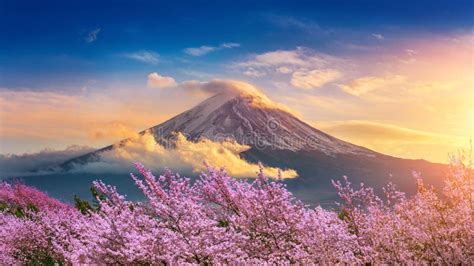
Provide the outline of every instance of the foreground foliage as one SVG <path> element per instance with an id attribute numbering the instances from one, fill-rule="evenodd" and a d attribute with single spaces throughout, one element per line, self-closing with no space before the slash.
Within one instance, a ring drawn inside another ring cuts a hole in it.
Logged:
<path id="1" fill-rule="evenodd" d="M 0 264 L 77 264 L 81 263 L 102 264 L 170 264 L 183 263 L 203 264 L 216 263 L 260 263 L 267 262 L 288 264 L 297 263 L 437 263 L 474 264 L 474 182 L 471 168 L 457 161 L 446 178 L 446 185 L 442 195 L 425 186 L 417 174 L 418 194 L 408 199 L 391 184 L 384 189 L 385 197 L 379 198 L 371 188 L 361 187 L 355 190 L 348 180 L 333 182 L 341 198 L 341 202 L 337 210 L 325 210 L 320 207 L 310 208 L 295 200 L 282 183 L 268 180 L 263 173 L 251 183 L 229 177 L 224 170 L 211 168 L 195 182 L 167 171 L 157 178 L 140 164 L 135 165 L 144 178 L 132 177 L 147 198 L 147 202 L 129 202 L 111 186 L 95 181 L 93 192 L 97 202 L 91 204 L 76 197 L 76 208 L 60 202 L 26 185 L 4 183 L 0 185 Z"/>

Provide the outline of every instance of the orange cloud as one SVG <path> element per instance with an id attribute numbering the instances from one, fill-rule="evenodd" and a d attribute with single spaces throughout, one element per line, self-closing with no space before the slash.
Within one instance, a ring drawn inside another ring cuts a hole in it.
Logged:
<path id="1" fill-rule="evenodd" d="M 394 156 L 413 159 L 426 159 L 435 162 L 446 163 L 448 160 L 448 153 L 454 153 L 464 148 L 468 145 L 468 139 L 456 136 L 439 134 L 406 128 L 389 124 L 367 121 L 352 121 L 319 122 L 313 123 L 316 127 L 332 135 L 355 144 L 370 148 L 376 151 Z"/>
<path id="2" fill-rule="evenodd" d="M 156 72 L 152 73 L 151 72 L 148 76 L 148 87 L 151 88 L 159 88 L 161 89 L 173 87 L 177 85 L 176 80 L 175 82 L 174 78 L 166 76 L 162 76 Z"/>
<path id="3" fill-rule="evenodd" d="M 229 80 L 214 80 L 207 82 L 188 81 L 176 85 L 176 89 L 170 90 L 151 90 L 145 87 L 139 88 L 116 88 L 70 94 L 48 91 L 17 91 L 5 89 L 0 89 L 0 135 L 5 141 L 22 143 L 24 139 L 38 143 L 38 149 L 43 148 L 45 141 L 51 142 L 51 147 L 64 148 L 71 144 L 87 145 L 100 147 L 134 135 L 135 133 L 156 125 L 177 114 L 190 108 L 197 103 L 215 93 L 228 93 L 232 95 L 239 94 L 249 98 L 254 105 L 266 108 L 278 108 L 290 112 L 289 108 L 273 102 L 256 87 L 245 82 Z M 21 148 L 21 144 L 17 150 L 2 150 L 0 153 L 33 151 Z"/>
<path id="4" fill-rule="evenodd" d="M 92 126 L 89 131 L 89 135 L 91 139 L 95 139 L 98 140 L 114 138 L 115 139 L 124 139 L 134 137 L 138 134 L 136 130 L 120 122 L 115 121 L 110 123 Z"/>
<path id="5" fill-rule="evenodd" d="M 97 93 L 65 94 L 60 92 L 40 91 L 17 91 L 2 89 L 0 93 L 0 137 L 5 141 L 16 142 L 20 144 L 25 140 L 36 142 L 40 145 L 36 151 L 44 147 L 44 142 L 51 142 L 51 147 L 64 148 L 72 144 L 102 146 L 129 136 L 133 132 L 137 132 L 159 123 L 170 117 L 171 115 L 180 111 L 180 106 L 173 107 L 164 102 L 163 106 L 170 106 L 174 112 L 170 113 L 156 108 L 157 101 L 149 101 L 146 96 L 157 99 L 158 97 L 132 90 L 124 95 L 119 90 L 115 94 L 108 91 Z M 17 150 L 2 150 L 1 153 L 12 152 L 20 152 L 33 151 L 22 149 L 19 144 Z"/>
<path id="6" fill-rule="evenodd" d="M 338 86 L 344 91 L 355 96 L 359 96 L 364 95 L 373 91 L 383 89 L 392 88 L 395 86 L 403 86 L 405 81 L 405 77 L 400 75 L 389 75 L 391 76 L 379 77 L 364 77 L 355 79 L 346 84 Z"/>

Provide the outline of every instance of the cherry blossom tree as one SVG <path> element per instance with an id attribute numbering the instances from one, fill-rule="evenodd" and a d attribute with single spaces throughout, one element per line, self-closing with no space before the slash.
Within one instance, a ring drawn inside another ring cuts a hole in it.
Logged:
<path id="1" fill-rule="evenodd" d="M 351 231 L 357 238 L 360 250 L 356 252 L 364 262 L 409 262 L 471 264 L 474 260 L 474 182 L 472 174 L 472 168 L 459 161 L 455 161 L 452 166 L 447 178 L 443 194 L 437 193 L 435 189 L 424 185 L 420 173 L 413 173 L 417 186 L 417 193 L 413 198 L 407 199 L 404 194 L 396 190 L 393 184 L 389 184 L 385 190 L 385 200 L 380 199 L 371 188 L 367 188 L 362 185 L 358 190 L 353 189 L 346 177 L 344 184 L 340 182 L 333 182 L 343 202 L 340 206 L 341 212 Z"/>
<path id="2" fill-rule="evenodd" d="M 474 183 L 471 165 L 455 159 L 447 176 L 444 191 L 438 191 L 423 184 L 421 176 L 414 172 L 414 183 L 418 187 L 416 195 L 408 197 L 390 183 L 384 189 L 384 195 L 376 195 L 373 189 L 362 184 L 356 189 L 347 178 L 333 183 L 341 199 L 336 209 L 311 208 L 295 198 L 280 180 L 269 180 L 261 170 L 256 180 L 235 179 L 227 175 L 226 170 L 211 167 L 194 182 L 168 170 L 156 177 L 140 163 L 135 165 L 142 177 L 131 175 L 147 200 L 140 202 L 129 202 L 112 186 L 96 181 L 92 191 L 97 204 L 93 205 L 76 198 L 76 208 L 56 200 L 33 188 L 20 184 L 0 183 L 0 264 L 7 264 L 241 264 L 255 264 L 274 263 L 278 264 L 401 263 L 474 264 Z"/>

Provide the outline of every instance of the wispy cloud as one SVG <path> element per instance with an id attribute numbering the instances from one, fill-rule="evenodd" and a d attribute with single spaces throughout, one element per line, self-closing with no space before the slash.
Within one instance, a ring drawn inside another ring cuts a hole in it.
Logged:
<path id="1" fill-rule="evenodd" d="M 317 69 L 312 71 L 297 71 L 292 74 L 291 84 L 295 87 L 303 89 L 312 89 L 321 87 L 326 84 L 330 82 L 334 81 L 341 77 L 341 73 L 337 70 L 331 69 L 327 69 L 321 70 Z"/>
<path id="2" fill-rule="evenodd" d="M 454 151 L 468 143 L 467 139 L 458 136 L 438 134 L 426 131 L 413 129 L 390 124 L 370 121 L 351 120 L 347 121 L 320 122 L 314 123 L 316 127 L 332 135 L 355 144 L 370 148 L 383 153 L 401 157 L 415 159 L 424 158 L 430 160 L 444 163 L 448 159 L 446 151 Z"/>
<path id="3" fill-rule="evenodd" d="M 0 154 L 0 168 L 2 171 L 0 178 L 4 178 L 15 177 L 25 175 L 39 174 L 53 170 L 52 168 L 69 159 L 74 158 L 95 150 L 95 148 L 84 146 L 77 146 L 72 145 L 63 150 L 44 149 L 36 153 L 27 153 L 18 155 L 12 154 Z"/>
<path id="4" fill-rule="evenodd" d="M 418 52 L 412 49 L 405 49 L 405 53 L 410 56 L 413 56 L 417 54 Z"/>
<path id="5" fill-rule="evenodd" d="M 84 37 L 84 41 L 88 43 L 91 43 L 96 41 L 101 30 L 101 28 L 96 28 L 96 29 L 89 31 Z"/>
<path id="6" fill-rule="evenodd" d="M 216 50 L 216 47 L 206 46 L 199 46 L 201 47 L 193 48 L 187 48 L 183 51 L 186 53 L 193 56 L 201 56 L 209 53 Z"/>
<path id="7" fill-rule="evenodd" d="M 219 46 L 222 48 L 235 48 L 240 47 L 240 44 L 238 43 L 234 43 L 230 42 L 228 43 L 223 43 Z"/>
<path id="8" fill-rule="evenodd" d="M 180 71 L 183 74 L 189 77 L 193 77 L 192 78 L 201 80 L 204 79 L 210 79 L 214 77 L 213 75 L 207 72 L 203 72 L 189 69 L 185 69 Z"/>
<path id="9" fill-rule="evenodd" d="M 370 35 L 372 36 L 372 37 L 378 40 L 383 40 L 384 38 L 385 37 L 381 34 L 374 33 Z"/>
<path id="10" fill-rule="evenodd" d="M 281 69 L 282 66 L 287 68 L 283 71 L 287 74 L 300 68 L 312 68 L 323 67 L 336 60 L 336 58 L 327 54 L 317 53 L 309 49 L 301 47 L 296 48 L 298 49 L 290 50 L 281 50 L 271 51 L 255 55 L 247 60 L 237 63 L 235 66 L 245 68 L 249 67 L 256 68 L 263 68 L 268 69 L 270 68 L 274 70 Z"/>
<path id="11" fill-rule="evenodd" d="M 145 63 L 154 64 L 158 64 L 159 62 L 159 54 L 156 53 L 151 51 L 139 51 L 137 52 L 136 52 L 124 54 L 124 56 L 130 59 L 131 59 Z"/>
<path id="12" fill-rule="evenodd" d="M 194 56 L 202 56 L 212 52 L 217 51 L 223 49 L 230 49 L 240 47 L 240 43 L 235 43 L 229 42 L 227 43 L 223 43 L 218 46 L 209 46 L 205 45 L 198 47 L 192 47 L 184 49 L 184 52 L 189 55 Z"/>
<path id="13" fill-rule="evenodd" d="M 281 28 L 294 30 L 294 29 L 303 31 L 307 33 L 327 33 L 331 30 L 325 30 L 316 22 L 311 20 L 298 18 L 290 16 L 284 16 L 273 14 L 264 15 L 264 19 L 274 25 Z"/>
<path id="14" fill-rule="evenodd" d="M 234 64 L 234 67 L 241 69 L 243 74 L 254 78 L 262 77 L 268 74 L 288 81 L 289 84 L 296 88 L 307 89 L 313 89 L 321 87 L 334 81 L 342 76 L 342 72 L 339 68 L 343 60 L 326 54 L 318 53 L 310 49 L 299 47 L 293 50 L 281 50 L 271 51 L 255 55 L 244 61 Z"/>
<path id="15" fill-rule="evenodd" d="M 390 75 L 383 77 L 374 77 L 372 76 L 355 79 L 346 84 L 338 86 L 344 91 L 355 96 L 361 96 L 369 93 L 376 90 L 381 89 L 391 88 L 394 86 L 401 86 L 405 83 L 406 79 L 404 76 L 398 75 Z"/>

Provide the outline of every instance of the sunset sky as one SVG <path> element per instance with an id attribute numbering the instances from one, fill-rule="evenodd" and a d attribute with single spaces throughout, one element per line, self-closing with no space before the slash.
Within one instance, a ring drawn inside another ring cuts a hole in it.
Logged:
<path id="1" fill-rule="evenodd" d="M 474 71 L 473 1 L 301 1 L 297 3 L 272 1 L 137 1 L 128 3 L 117 1 L 0 1 L 0 154 L 38 152 L 46 148 L 60 150 L 72 145 L 100 147 L 125 138 L 136 132 L 158 124 L 208 98 L 209 94 L 176 89 L 175 85 L 186 81 L 237 80 L 255 85 L 272 100 L 286 105 L 302 120 L 336 137 L 391 155 L 406 158 L 421 158 L 437 162 L 447 162 L 448 154 L 469 148 L 469 141 L 473 139 Z"/>

